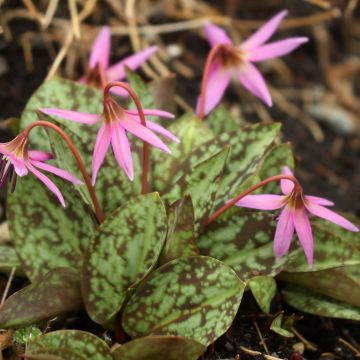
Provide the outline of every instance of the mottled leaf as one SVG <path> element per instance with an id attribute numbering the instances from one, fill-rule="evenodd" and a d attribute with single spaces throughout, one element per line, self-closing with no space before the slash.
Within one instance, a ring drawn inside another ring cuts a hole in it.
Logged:
<path id="1" fill-rule="evenodd" d="M 180 257 L 198 255 L 199 253 L 195 243 L 194 230 L 194 211 L 190 195 L 184 197 L 184 198 L 174 203 L 168 210 L 168 230 L 165 243 L 160 260 L 162 264 Z"/>
<path id="2" fill-rule="evenodd" d="M 0 244 L 0 271 L 2 272 L 6 272 L 10 270 L 15 267 L 16 268 L 20 270 L 21 267 L 19 259 L 13 246 L 5 244 Z"/>
<path id="3" fill-rule="evenodd" d="M 69 183 L 55 178 L 53 180 L 60 187 L 67 206 L 63 208 L 53 194 L 30 173 L 28 176 L 18 179 L 16 191 L 8 196 L 7 211 L 8 223 L 11 237 L 14 241 L 15 247 L 23 268 L 30 280 L 34 280 L 38 275 L 47 273 L 51 269 L 59 267 L 67 267 L 80 270 L 82 253 L 87 247 L 96 225 L 91 213 L 75 192 Z"/>
<path id="4" fill-rule="evenodd" d="M 126 296 L 126 290 L 132 285 L 144 277 L 155 264 L 159 256 L 165 240 L 167 225 L 165 209 L 158 193 L 151 193 L 133 199 L 118 209 L 101 224 L 92 241 L 85 255 L 82 280 L 82 291 L 86 308 L 91 318 L 98 323 L 104 323 L 113 317 L 120 308 Z"/>
<path id="5" fill-rule="evenodd" d="M 276 293 L 276 282 L 273 277 L 267 276 L 258 276 L 250 279 L 248 283 L 250 289 L 256 301 L 260 307 L 262 311 L 266 313 L 270 313 L 271 302 L 274 297 Z"/>
<path id="6" fill-rule="evenodd" d="M 73 270 L 66 268 L 58 268 L 52 270 L 45 275 L 38 278 L 30 285 L 11 295 L 0 309 L 0 328 L 22 327 L 38 321 L 50 318 L 65 312 L 77 310 L 82 308 L 82 303 L 78 275 Z"/>
<path id="7" fill-rule="evenodd" d="M 206 347 L 193 339 L 175 336 L 148 336 L 131 341 L 120 346 L 112 353 L 115 360 L 160 360 L 166 357 L 166 360 L 179 360 L 181 356 L 181 360 L 196 360 L 206 351 Z"/>
<path id="8" fill-rule="evenodd" d="M 212 258 L 195 256 L 186 258 L 176 259 L 164 265 L 152 273 L 140 285 L 125 307 L 122 322 L 125 331 L 132 337 L 139 337 L 147 335 L 172 335 L 189 337 L 205 345 L 209 345 L 225 332 L 231 325 L 239 307 L 242 297 L 245 285 L 228 266 Z"/>
<path id="9" fill-rule="evenodd" d="M 20 345 L 24 345 L 33 340 L 38 336 L 42 334 L 41 330 L 37 327 L 33 325 L 31 325 L 26 327 L 15 330 L 13 334 L 13 341 Z"/>
<path id="10" fill-rule="evenodd" d="M 171 190 L 164 195 L 164 199 L 170 202 L 170 203 L 188 194 L 191 196 L 194 209 L 195 219 L 195 235 L 202 231 L 212 210 L 225 164 L 230 150 L 227 145 L 224 149 L 215 155 L 194 167 L 190 172 L 180 179 L 177 183 L 172 186 Z"/>
<path id="11" fill-rule="evenodd" d="M 296 256 L 298 250 L 276 261 L 273 251 L 273 241 L 276 223 L 274 214 L 263 212 L 251 212 L 238 208 L 232 208 L 224 213 L 215 221 L 207 226 L 205 231 L 201 234 L 196 243 L 199 249 L 201 254 L 213 257 L 222 261 L 233 268 L 242 279 L 248 279 L 255 276 L 263 275 L 274 276 L 285 268 L 291 257 Z"/>
<path id="12" fill-rule="evenodd" d="M 220 105 L 214 110 L 209 114 L 205 121 L 214 133 L 220 135 L 226 132 L 230 132 L 238 129 L 246 125 L 244 118 L 234 118 L 224 106 Z"/>
<path id="13" fill-rule="evenodd" d="M 284 325 L 283 318 L 283 312 L 281 312 L 275 316 L 272 321 L 269 329 L 280 335 L 287 338 L 291 338 L 295 336 L 294 335 L 286 325 L 286 322 Z"/>
<path id="14" fill-rule="evenodd" d="M 86 356 L 81 355 L 83 354 L 78 353 L 74 350 L 60 348 L 52 349 L 45 348 L 40 350 L 37 354 L 34 354 L 26 353 L 26 359 L 29 360 L 87 360 Z"/>
<path id="15" fill-rule="evenodd" d="M 297 310 L 315 315 L 336 318 L 340 318 L 352 320 L 360 320 L 360 307 L 347 304 L 313 292 L 297 286 L 287 286 L 282 292 L 283 295 L 286 302 Z"/>
<path id="16" fill-rule="evenodd" d="M 33 341 L 28 344 L 25 356 L 29 354 L 35 355 L 38 354 L 46 354 L 57 355 L 61 358 L 72 360 L 84 359 L 91 360 L 113 360 L 110 349 L 103 340 L 92 334 L 87 332 L 76 330 L 60 330 L 58 331 L 54 331 L 38 337 Z M 63 358 L 64 354 L 68 354 L 69 358 Z"/>

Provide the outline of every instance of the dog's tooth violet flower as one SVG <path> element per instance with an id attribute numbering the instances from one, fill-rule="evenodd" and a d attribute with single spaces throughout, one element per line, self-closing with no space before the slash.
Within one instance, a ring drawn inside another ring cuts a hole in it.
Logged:
<path id="1" fill-rule="evenodd" d="M 272 106 L 272 99 L 263 77 L 259 71 L 253 63 L 259 62 L 288 54 L 302 44 L 307 42 L 309 38 L 303 37 L 294 37 L 270 43 L 266 43 L 269 38 L 274 34 L 282 20 L 287 15 L 287 11 L 285 10 L 277 14 L 262 26 L 251 36 L 244 42 L 237 46 L 233 45 L 232 41 L 222 29 L 214 25 L 210 24 L 205 25 L 205 35 L 212 48 L 209 54 L 203 77 L 202 89 L 197 105 L 197 113 L 201 119 L 210 112 L 220 101 L 233 75 L 236 77 L 245 88 L 263 101 L 268 106 Z"/>
<path id="2" fill-rule="evenodd" d="M 29 143 L 29 138 L 24 132 L 19 134 L 16 138 L 6 143 L 0 143 L 0 154 L 2 155 L 0 161 L 0 188 L 8 181 L 12 181 L 12 191 L 14 190 L 17 176 L 21 177 L 25 176 L 30 172 L 44 184 L 58 199 L 63 206 L 65 206 L 65 202 L 63 196 L 57 186 L 46 176 L 38 169 L 46 171 L 75 184 L 82 184 L 81 181 L 66 171 L 45 163 L 48 160 L 52 159 L 52 155 L 45 152 L 28 149 Z"/>
<path id="3" fill-rule="evenodd" d="M 263 194 L 259 195 L 248 195 L 244 197 L 236 203 L 237 206 L 262 210 L 274 210 L 283 208 L 278 220 L 275 233 L 274 244 L 274 252 L 276 257 L 279 258 L 285 255 L 289 249 L 294 231 L 296 232 L 307 259 L 309 265 L 311 268 L 313 261 L 314 246 L 311 225 L 308 217 L 308 213 L 327 220 L 336 224 L 350 231 L 356 232 L 360 230 L 353 224 L 345 218 L 330 210 L 326 207 L 334 205 L 331 201 L 320 197 L 304 195 L 303 190 L 294 185 L 290 180 L 283 179 L 281 182 L 281 188 L 284 195 Z M 289 168 L 284 168 L 283 174 L 293 176 Z"/>
<path id="4" fill-rule="evenodd" d="M 103 110 L 103 114 L 91 114 L 67 110 L 51 108 L 44 108 L 40 110 L 45 114 L 57 116 L 77 122 L 92 125 L 99 121 L 103 120 L 102 124 L 98 132 L 94 148 L 92 167 L 92 181 L 95 185 L 97 174 L 105 158 L 108 149 L 111 143 L 116 161 L 126 174 L 131 181 L 134 177 L 133 163 L 130 144 L 127 135 L 128 131 L 145 142 L 165 152 L 170 153 L 170 149 L 155 133 L 157 133 L 175 142 L 179 142 L 178 138 L 159 124 L 146 120 L 146 127 L 141 122 L 138 110 L 126 110 L 117 104 L 117 103 L 108 93 L 112 88 L 111 82 L 104 91 Z M 145 116 L 156 116 L 166 118 L 174 118 L 173 114 L 165 111 L 153 109 L 144 109 L 143 111 Z"/>
<path id="5" fill-rule="evenodd" d="M 100 67 L 105 76 L 106 83 L 115 80 L 122 80 L 126 78 L 125 67 L 129 67 L 131 70 L 135 70 L 149 59 L 157 50 L 157 46 L 151 46 L 135 54 L 128 56 L 119 62 L 109 66 L 111 42 L 111 34 L 109 26 L 103 26 L 100 31 L 95 40 L 91 51 L 88 64 L 89 70 L 88 74 L 84 76 L 80 80 L 80 82 L 91 84 L 96 83 L 100 81 L 98 72 Z M 128 96 L 127 92 L 118 87 L 114 87 L 111 91 L 116 94 L 122 96 Z"/>

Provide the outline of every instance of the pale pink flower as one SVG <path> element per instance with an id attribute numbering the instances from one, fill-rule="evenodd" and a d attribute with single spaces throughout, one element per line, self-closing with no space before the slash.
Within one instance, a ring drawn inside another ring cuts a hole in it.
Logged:
<path id="1" fill-rule="evenodd" d="M 223 29 L 211 24 L 205 25 L 205 34 L 209 43 L 213 47 L 218 46 L 214 61 L 211 64 L 206 85 L 206 92 L 200 96 L 205 96 L 204 115 L 208 114 L 220 101 L 233 75 L 236 77 L 245 88 L 263 101 L 269 106 L 272 106 L 272 99 L 263 77 L 259 71 L 253 63 L 259 62 L 288 54 L 302 44 L 307 42 L 309 38 L 303 37 L 294 37 L 270 43 L 265 43 L 275 32 L 281 22 L 288 12 L 285 10 L 277 14 L 262 26 L 251 36 L 244 42 L 236 47 Z M 200 110 L 198 100 L 197 109 L 197 114 Z"/>
<path id="2" fill-rule="evenodd" d="M 25 133 L 20 133 L 18 136 L 9 142 L 5 143 L 0 143 L 0 154 L 2 154 L 0 161 L 0 188 L 8 181 L 12 181 L 12 191 L 14 190 L 16 182 L 16 176 L 24 177 L 30 172 L 38 178 L 58 199 L 63 206 L 65 206 L 65 202 L 63 196 L 58 188 L 49 178 L 39 171 L 39 169 L 49 172 L 74 184 L 83 184 L 80 180 L 66 171 L 45 163 L 45 161 L 52 159 L 52 154 L 45 152 L 33 150 L 28 150 L 29 139 Z"/>
<path id="3" fill-rule="evenodd" d="M 128 67 L 132 70 L 136 70 L 140 66 L 153 54 L 157 51 L 157 46 L 151 46 L 135 54 L 129 56 L 114 65 L 109 66 L 111 42 L 111 34 L 109 26 L 103 26 L 94 42 L 90 55 L 88 66 L 90 70 L 88 74 L 82 77 L 79 81 L 84 83 L 88 83 L 92 84 L 94 82 L 99 81 L 97 71 L 97 66 L 101 66 L 101 71 L 103 71 L 107 82 L 115 80 L 123 80 L 126 76 L 125 68 Z M 111 92 L 120 96 L 127 96 L 129 93 L 118 87 L 113 87 Z"/>
<path id="4" fill-rule="evenodd" d="M 170 153 L 168 146 L 157 136 L 153 133 L 155 132 L 175 142 L 179 142 L 178 138 L 159 124 L 146 120 L 146 127 L 142 125 L 138 111 L 134 110 L 126 110 L 118 105 L 115 100 L 108 96 L 104 98 L 104 106 L 102 114 L 93 114 L 53 108 L 44 108 L 40 110 L 50 116 L 54 115 L 77 122 L 92 125 L 104 119 L 98 132 L 93 153 L 92 172 L 92 181 L 95 185 L 97 174 L 104 160 L 109 147 L 111 143 L 116 161 L 126 174 L 130 180 L 134 180 L 133 162 L 130 144 L 127 136 L 127 132 L 131 133 L 142 140 L 165 152 Z M 174 118 L 173 114 L 165 111 L 152 109 L 144 109 L 144 116 L 156 116 L 166 118 Z"/>
<path id="5" fill-rule="evenodd" d="M 308 217 L 308 213 L 327 220 L 336 224 L 350 231 L 356 232 L 360 230 L 353 224 L 345 218 L 330 210 L 325 206 L 330 206 L 335 205 L 330 201 L 320 197 L 303 195 L 302 190 L 298 191 L 290 180 L 281 180 L 281 188 L 284 195 L 263 194 L 259 195 L 247 195 L 236 203 L 237 206 L 262 210 L 274 210 L 283 208 L 278 220 L 275 233 L 274 244 L 274 253 L 277 258 L 284 256 L 288 251 L 290 247 L 292 237 L 295 229 L 305 254 L 310 268 L 313 263 L 314 246 L 311 225 Z M 289 168 L 288 168 L 284 168 L 283 174 L 294 176 Z"/>

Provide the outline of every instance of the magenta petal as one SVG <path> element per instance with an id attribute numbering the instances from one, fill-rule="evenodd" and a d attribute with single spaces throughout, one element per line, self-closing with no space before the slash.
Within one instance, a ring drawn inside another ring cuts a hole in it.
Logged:
<path id="1" fill-rule="evenodd" d="M 147 116 L 154 116 L 163 118 L 168 119 L 173 119 L 176 117 L 171 113 L 166 111 L 153 109 L 143 109 L 144 115 Z M 131 115 L 135 116 L 139 116 L 139 114 L 137 110 L 127 110 L 126 112 Z"/>
<path id="2" fill-rule="evenodd" d="M 93 154 L 92 167 L 92 181 L 93 185 L 95 185 L 97 174 L 105 158 L 108 149 L 110 145 L 112 133 L 112 129 L 105 124 L 100 127 L 98 132 L 95 145 Z"/>
<path id="3" fill-rule="evenodd" d="M 35 167 L 45 171 L 49 172 L 58 176 L 74 184 L 79 184 L 77 185 L 83 184 L 83 182 L 77 178 L 75 176 L 64 170 L 48 164 L 38 161 L 31 160 L 31 164 Z"/>
<path id="4" fill-rule="evenodd" d="M 313 196 L 306 195 L 305 198 L 308 201 L 312 203 L 314 203 L 318 205 L 328 206 L 332 206 L 335 204 L 331 201 L 321 197 Z"/>
<path id="5" fill-rule="evenodd" d="M 121 122 L 121 126 L 130 132 L 144 141 L 160 149 L 165 152 L 170 153 L 171 153 L 170 149 L 151 131 L 136 121 L 136 119 L 133 119 L 129 116 L 126 117 L 128 118 L 119 120 Z"/>
<path id="6" fill-rule="evenodd" d="M 100 116 L 95 114 L 91 114 L 87 113 L 74 111 L 70 110 L 66 110 L 54 108 L 44 108 L 40 109 L 40 111 L 48 115 L 53 116 L 53 115 L 80 123 L 91 125 L 95 124 L 100 118 Z"/>
<path id="7" fill-rule="evenodd" d="M 300 242 L 303 248 L 309 267 L 312 267 L 313 262 L 314 250 L 314 245 L 312 231 L 309 219 L 305 209 L 299 209 L 293 211 L 293 218 L 296 231 Z"/>
<path id="8" fill-rule="evenodd" d="M 342 227 L 350 231 L 356 232 L 360 231 L 359 230 L 356 226 L 346 219 L 333 211 L 320 205 L 318 205 L 314 203 L 307 203 L 305 205 L 308 211 L 310 212 L 314 215 L 321 218 L 325 219 Z"/>
<path id="9" fill-rule="evenodd" d="M 290 180 L 282 179 L 280 180 L 281 188 L 283 194 L 287 195 L 291 193 L 294 187 L 294 183 Z M 282 170 L 282 174 L 285 175 L 293 176 L 293 174 L 289 167 L 284 167 Z"/>
<path id="10" fill-rule="evenodd" d="M 157 51 L 157 46 L 151 46 L 133 55 L 131 55 L 116 64 L 113 65 L 107 69 L 106 74 L 109 81 L 116 80 L 120 80 L 125 78 L 126 76 L 125 70 L 125 66 L 129 67 L 132 70 L 134 70 L 144 63 L 145 63 L 148 58 Z"/>
<path id="11" fill-rule="evenodd" d="M 292 217 L 292 213 L 290 209 L 286 206 L 281 213 L 277 224 L 276 229 L 274 240 L 274 246 L 273 244 L 274 251 L 276 258 L 283 257 L 288 251 L 290 247 L 291 241 L 294 231 L 294 225 Z"/>
<path id="12" fill-rule="evenodd" d="M 63 196 L 58 188 L 48 177 L 43 174 L 30 164 L 28 164 L 28 168 L 51 192 L 53 192 L 60 202 L 63 207 L 65 207 L 65 202 Z"/>
<path id="13" fill-rule="evenodd" d="M 268 21 L 263 25 L 252 35 L 240 46 L 244 50 L 249 50 L 257 47 L 265 43 L 274 33 L 283 19 L 288 13 L 286 9 L 277 14 Z"/>
<path id="14" fill-rule="evenodd" d="M 246 59 L 252 62 L 257 62 L 271 59 L 285 55 L 289 53 L 298 47 L 302 44 L 308 42 L 308 38 L 304 37 L 298 37 L 296 38 L 290 38 L 283 40 L 264 45 L 256 48 L 248 52 Z"/>
<path id="15" fill-rule="evenodd" d="M 263 194 L 259 195 L 248 195 L 243 198 L 236 203 L 237 206 L 262 210 L 275 210 L 280 208 L 285 205 L 284 204 L 284 197 L 279 195 L 266 194 Z"/>
<path id="16" fill-rule="evenodd" d="M 232 44 L 231 40 L 223 29 L 210 23 L 209 23 L 204 26 L 205 35 L 207 39 L 211 46 L 214 46 L 220 44 Z"/>
<path id="17" fill-rule="evenodd" d="M 107 26 L 103 26 L 96 38 L 91 51 L 89 62 L 89 68 L 94 68 L 98 63 L 105 69 L 108 67 L 110 54 L 111 36 L 110 28 Z"/>
<path id="18" fill-rule="evenodd" d="M 229 84 L 231 78 L 231 74 L 230 70 L 222 67 L 216 60 L 210 67 L 208 81 L 206 85 L 205 98 L 205 116 L 214 109 L 220 101 L 226 89 Z M 199 116 L 200 107 L 199 109 L 200 104 L 199 97 L 197 104 L 196 112 Z"/>
<path id="19" fill-rule="evenodd" d="M 114 127 L 113 134 L 111 141 L 113 150 L 116 160 L 119 165 L 124 171 L 128 177 L 131 181 L 134 179 L 133 160 L 132 158 L 131 149 L 126 133 L 124 129 L 122 129 L 120 125 L 116 124 Z"/>
<path id="20" fill-rule="evenodd" d="M 129 93 L 124 89 L 120 87 L 113 87 L 110 89 L 110 93 L 116 95 L 120 97 L 128 97 L 129 95 Z"/>
<path id="21" fill-rule="evenodd" d="M 236 72 L 238 78 L 241 83 L 245 88 L 263 101 L 264 101 L 267 106 L 272 106 L 272 99 L 263 77 L 257 68 L 253 64 L 246 62 L 238 68 Z"/>
<path id="22" fill-rule="evenodd" d="M 47 161 L 53 159 L 53 154 L 46 152 L 35 150 L 30 150 L 29 153 L 29 157 L 31 160 L 45 162 L 43 161 Z"/>

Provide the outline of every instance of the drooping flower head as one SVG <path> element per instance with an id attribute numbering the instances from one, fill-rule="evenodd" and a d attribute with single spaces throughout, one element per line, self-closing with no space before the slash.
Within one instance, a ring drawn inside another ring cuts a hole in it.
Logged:
<path id="1" fill-rule="evenodd" d="M 100 31 L 93 44 L 88 63 L 88 73 L 79 80 L 80 82 L 90 84 L 101 88 L 101 81 L 99 72 L 100 70 L 105 77 L 105 83 L 115 80 L 123 80 L 126 76 L 125 68 L 128 67 L 132 70 L 135 70 L 149 59 L 157 50 L 157 46 L 151 46 L 135 54 L 129 56 L 114 65 L 109 66 L 111 43 L 111 34 L 109 26 L 103 26 Z M 128 96 L 127 92 L 118 87 L 114 87 L 111 91 L 120 96 Z"/>
<path id="2" fill-rule="evenodd" d="M 53 158 L 52 154 L 45 152 L 33 150 L 28 150 L 29 143 L 29 139 L 26 133 L 22 132 L 15 138 L 9 142 L 5 143 L 0 143 L 0 153 L 2 156 L 0 162 L 0 188 L 2 188 L 7 181 L 12 181 L 12 191 L 14 191 L 16 183 L 16 176 L 22 177 L 25 176 L 30 172 L 34 175 L 52 192 L 53 192 L 63 206 L 65 206 L 65 202 L 63 196 L 57 186 L 46 176 L 38 170 L 44 170 L 75 184 L 82 184 L 81 181 L 66 171 L 45 163 L 48 160 Z"/>
<path id="3" fill-rule="evenodd" d="M 236 46 L 234 45 L 223 29 L 211 24 L 205 25 L 205 34 L 209 43 L 213 48 L 209 55 L 210 67 L 207 75 L 204 71 L 202 91 L 198 100 L 197 109 L 197 114 L 202 117 L 209 113 L 220 101 L 233 75 L 236 77 L 245 88 L 263 101 L 269 106 L 272 106 L 272 99 L 263 77 L 259 71 L 253 63 L 259 62 L 288 54 L 302 44 L 309 40 L 305 37 L 294 37 L 270 43 L 266 43 L 269 38 L 274 34 L 282 20 L 287 15 L 287 11 L 285 10 L 277 14 L 256 31 L 253 35 L 240 45 Z"/>
<path id="4" fill-rule="evenodd" d="M 283 209 L 279 217 L 275 232 L 274 245 L 274 253 L 277 258 L 284 256 L 289 250 L 294 230 L 296 232 L 307 259 L 310 268 L 313 264 L 314 244 L 311 226 L 308 215 L 309 213 L 334 223 L 350 231 L 356 232 L 360 230 L 348 220 L 329 209 L 326 207 L 334 205 L 331 201 L 320 197 L 304 195 L 302 188 L 294 185 L 292 181 L 288 180 L 281 180 L 281 188 L 284 195 L 263 194 L 259 195 L 247 195 L 236 203 L 237 206 L 262 210 L 270 210 Z M 287 167 L 283 169 L 283 174 L 293 176 L 291 170 Z"/>
<path id="5" fill-rule="evenodd" d="M 102 114 L 91 114 L 68 110 L 52 108 L 44 108 L 40 110 L 50 116 L 54 115 L 77 122 L 93 125 L 102 120 L 102 122 L 96 138 L 93 154 L 92 171 L 92 181 L 95 185 L 97 174 L 104 160 L 110 144 L 111 144 L 114 156 L 118 164 L 126 174 L 130 180 L 134 179 L 133 161 L 131 151 L 131 147 L 127 135 L 128 131 L 145 142 L 165 152 L 170 153 L 170 148 L 154 133 L 157 133 L 175 142 L 179 142 L 178 138 L 163 127 L 146 119 L 146 127 L 141 122 L 140 115 L 137 110 L 127 110 L 120 106 L 108 93 L 112 87 L 110 83 L 104 90 L 103 109 Z M 173 114 L 165 111 L 153 109 L 144 109 L 143 112 L 146 117 L 153 116 L 168 118 L 174 118 Z"/>

